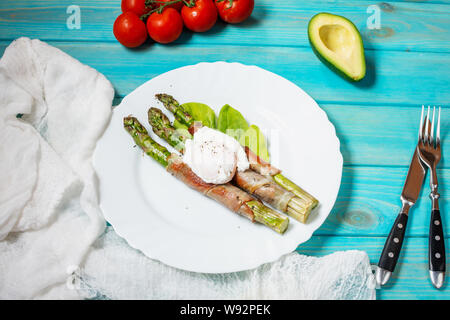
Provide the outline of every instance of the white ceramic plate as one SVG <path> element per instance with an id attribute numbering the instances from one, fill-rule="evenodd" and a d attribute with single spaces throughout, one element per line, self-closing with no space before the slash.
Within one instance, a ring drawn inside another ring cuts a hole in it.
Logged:
<path id="1" fill-rule="evenodd" d="M 340 185 L 343 161 L 334 127 L 329 121 L 325 113 L 309 95 L 288 80 L 255 66 L 248 66 L 236 63 L 215 62 L 199 64 L 176 69 L 153 78 L 128 95 L 114 111 L 108 128 L 98 143 L 93 161 L 99 177 L 100 204 L 106 218 L 118 233 L 133 247 L 140 250 L 149 257 L 178 268 L 195 272 L 220 273 L 247 270 L 272 261 L 296 249 L 298 245 L 308 240 L 324 221 L 333 207 Z M 166 172 L 157 162 L 147 156 L 137 147 L 133 148 L 134 143 L 129 135 L 123 128 L 123 117 L 131 114 L 137 117 L 147 128 L 156 141 L 168 146 L 153 134 L 147 121 L 147 111 L 150 106 L 156 106 L 169 113 L 153 96 L 157 93 L 170 93 L 181 103 L 190 102 L 202 102 L 214 109 L 218 115 L 220 108 L 227 103 L 240 111 L 250 124 L 257 124 L 268 137 L 273 165 L 283 169 L 284 174 L 315 196 L 321 203 L 311 215 L 307 224 L 302 224 L 292 219 L 285 235 L 280 235 L 264 226 L 254 223 L 227 210 L 219 204 L 189 188 Z"/>

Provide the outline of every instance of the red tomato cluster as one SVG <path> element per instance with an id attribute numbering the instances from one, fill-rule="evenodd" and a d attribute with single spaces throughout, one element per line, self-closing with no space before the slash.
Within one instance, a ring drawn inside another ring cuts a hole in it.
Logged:
<path id="1" fill-rule="evenodd" d="M 254 0 L 122 0 L 121 8 L 123 13 L 117 17 L 114 23 L 113 30 L 116 39 L 123 45 L 130 48 L 139 46 L 145 42 L 148 36 L 158 43 L 169 43 L 175 41 L 181 35 L 184 25 L 190 30 L 196 32 L 204 32 L 210 30 L 216 22 L 218 15 L 224 21 L 230 23 L 238 23 L 243 21 L 251 15 L 254 7 Z"/>

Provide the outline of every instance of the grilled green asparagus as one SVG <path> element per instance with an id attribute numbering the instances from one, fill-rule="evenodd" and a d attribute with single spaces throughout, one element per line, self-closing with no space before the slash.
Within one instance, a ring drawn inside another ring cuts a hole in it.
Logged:
<path id="1" fill-rule="evenodd" d="M 248 170 L 244 172 L 237 172 L 233 181 L 238 187 L 249 193 L 258 197 L 275 208 L 287 213 L 292 217 L 297 220 L 304 223 L 306 219 L 304 212 L 308 211 L 305 207 L 306 200 L 301 199 L 291 192 L 276 184 L 273 180 L 252 171 Z M 154 108 L 148 109 L 148 119 L 155 133 L 160 137 L 165 140 L 179 151 L 183 153 L 185 139 L 177 134 L 177 130 L 171 125 L 170 121 L 167 117 L 160 109 Z"/>
<path id="2" fill-rule="evenodd" d="M 182 162 L 181 158 L 176 154 L 172 154 L 164 147 L 160 145 L 151 138 L 147 131 L 135 117 L 128 116 L 124 118 L 124 127 L 131 136 L 136 144 L 143 149 L 144 152 L 165 167 L 167 171 L 190 187 L 215 200 L 231 210 L 251 220 L 262 224 L 281 234 L 285 232 L 289 223 L 289 219 L 281 215 L 277 212 L 267 207 L 261 202 L 240 189 L 230 184 L 217 185 L 206 183 L 196 176 L 188 166 Z"/>
<path id="3" fill-rule="evenodd" d="M 286 177 L 277 170 L 267 170 L 268 172 L 272 171 L 276 174 L 270 175 L 270 176 L 276 183 L 286 190 L 294 193 L 297 197 L 292 203 L 292 207 L 288 209 L 293 216 L 297 216 L 297 220 L 305 223 L 312 209 L 314 209 L 318 204 L 318 200 Z M 190 128 L 194 125 L 194 120 L 190 114 L 184 110 L 177 100 L 170 95 L 166 94 L 156 94 L 156 98 L 171 112 L 172 112 L 177 120 Z M 252 166 L 252 169 L 262 174 L 264 173 L 257 170 L 262 166 Z"/>

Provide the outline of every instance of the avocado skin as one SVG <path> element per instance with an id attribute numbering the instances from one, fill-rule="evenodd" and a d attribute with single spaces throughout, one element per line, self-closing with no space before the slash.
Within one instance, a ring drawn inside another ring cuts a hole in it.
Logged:
<path id="1" fill-rule="evenodd" d="M 309 33 L 309 29 L 311 21 L 313 21 L 314 18 L 323 13 L 318 13 L 311 18 L 308 24 L 308 37 L 309 43 L 311 48 L 314 53 L 322 63 L 323 63 L 329 68 L 344 79 L 351 82 L 358 82 L 362 80 L 365 76 L 367 72 L 364 72 L 364 75 L 360 78 L 355 79 L 349 76 L 338 68 L 334 64 L 330 62 L 323 56 L 320 53 L 316 48 L 312 41 Z M 347 20 L 354 25 L 351 21 L 344 17 L 340 17 Z M 360 34 L 359 37 L 361 41 L 361 46 L 362 44 L 362 40 Z M 356 27 L 355 25 L 355 29 L 358 30 Z"/>

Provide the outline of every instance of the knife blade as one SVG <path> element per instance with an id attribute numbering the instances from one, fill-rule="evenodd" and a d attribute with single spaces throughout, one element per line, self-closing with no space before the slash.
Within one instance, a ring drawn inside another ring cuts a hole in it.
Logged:
<path id="1" fill-rule="evenodd" d="M 423 184 L 424 178 L 426 174 L 426 168 L 421 161 L 418 155 L 417 148 L 416 148 L 408 170 L 401 196 L 403 206 L 405 206 L 405 201 L 409 208 L 407 208 L 405 213 L 408 214 L 410 208 L 414 205 L 418 198 Z"/>
<path id="2" fill-rule="evenodd" d="M 395 221 L 387 239 L 380 258 L 376 272 L 376 281 L 378 285 L 382 285 L 386 284 L 395 268 L 400 252 L 404 238 L 409 211 L 418 199 L 423 183 L 424 178 L 426 174 L 426 168 L 422 163 L 418 155 L 417 148 L 416 147 L 410 164 L 401 195 L 402 207 Z"/>

